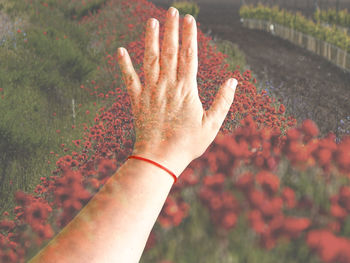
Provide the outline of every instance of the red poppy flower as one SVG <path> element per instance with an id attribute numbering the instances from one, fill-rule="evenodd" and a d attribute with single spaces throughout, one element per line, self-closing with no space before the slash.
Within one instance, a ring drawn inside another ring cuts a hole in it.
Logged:
<path id="1" fill-rule="evenodd" d="M 260 205 L 260 209 L 264 216 L 269 217 L 279 213 L 281 210 L 283 205 L 283 201 L 282 198 L 278 197 L 276 197 L 269 200 L 264 199 L 266 200 Z"/>
<path id="2" fill-rule="evenodd" d="M 335 236 L 331 235 L 330 236 L 322 235 L 324 236 L 320 236 L 322 246 L 320 247 L 318 251 L 320 255 L 322 260 L 325 262 L 334 262 L 335 258 L 336 258 L 338 253 L 339 253 L 339 245 Z"/>
<path id="3" fill-rule="evenodd" d="M 318 158 L 318 161 L 320 165 L 325 166 L 323 165 L 328 165 L 332 159 L 332 152 L 328 149 L 327 149 L 324 148 L 319 150 L 315 153 Z"/>
<path id="4" fill-rule="evenodd" d="M 248 194 L 248 199 L 253 207 L 256 208 L 260 208 L 265 201 L 265 196 L 263 192 L 259 190 L 255 189 L 251 189 Z"/>
<path id="5" fill-rule="evenodd" d="M 262 238 L 260 242 L 260 243 L 265 249 L 269 251 L 269 250 L 273 249 L 276 245 L 276 241 L 274 237 L 269 234 L 265 234 L 265 232 L 262 236 Z"/>
<path id="6" fill-rule="evenodd" d="M 331 204 L 331 209 L 330 209 L 332 216 L 334 216 L 335 218 L 342 219 L 346 219 L 344 218 L 348 215 L 347 211 L 337 204 Z"/>
<path id="7" fill-rule="evenodd" d="M 21 191 L 17 191 L 15 194 L 15 199 L 17 204 L 19 204 L 19 205 L 24 207 L 24 206 L 28 205 L 31 199 L 30 195 L 25 193 Z"/>
<path id="8" fill-rule="evenodd" d="M 294 237 L 298 236 L 299 235 L 301 231 L 303 231 L 308 228 L 311 224 L 311 221 L 307 218 L 300 218 L 292 217 L 288 217 L 284 219 L 284 224 L 283 228 L 286 232 Z"/>
<path id="9" fill-rule="evenodd" d="M 6 263 L 17 262 L 18 262 L 18 257 L 14 251 L 12 250 L 8 250 L 3 252 L 1 250 L 0 253 L 0 262 Z"/>
<path id="10" fill-rule="evenodd" d="M 236 182 L 235 181 L 235 186 L 243 190 L 247 190 L 253 186 L 254 182 L 254 176 L 251 172 L 247 172 L 240 176 Z"/>
<path id="11" fill-rule="evenodd" d="M 230 192 L 224 191 L 221 195 L 222 202 L 225 209 L 230 210 L 237 211 L 239 204 L 234 195 Z"/>
<path id="12" fill-rule="evenodd" d="M 172 223 L 170 218 L 166 217 L 159 216 L 158 219 L 158 220 L 160 224 L 163 228 L 168 228 L 172 226 Z"/>
<path id="13" fill-rule="evenodd" d="M 285 106 L 282 104 L 281 104 L 278 111 L 279 114 L 283 114 L 285 111 Z"/>
<path id="14" fill-rule="evenodd" d="M 229 229 L 235 226 L 235 225 L 237 221 L 237 215 L 231 211 L 226 213 L 225 214 L 222 220 L 222 225 L 225 229 Z"/>
<path id="15" fill-rule="evenodd" d="M 210 208 L 216 211 L 220 209 L 222 207 L 223 203 L 219 197 L 215 196 L 213 198 L 209 200 Z"/>
<path id="16" fill-rule="evenodd" d="M 64 201 L 62 206 L 64 209 L 65 210 L 71 212 L 69 213 L 73 213 L 81 209 L 82 207 L 82 206 L 81 202 L 74 198 L 72 198 Z"/>
<path id="17" fill-rule="evenodd" d="M 15 225 L 14 221 L 10 220 L 3 219 L 5 220 L 0 221 L 0 229 L 6 231 L 12 230 L 15 227 L 16 223 Z"/>
<path id="18" fill-rule="evenodd" d="M 299 130 L 295 128 L 292 128 L 287 131 L 287 136 L 288 140 L 298 140 L 301 136 L 301 134 Z"/>
<path id="19" fill-rule="evenodd" d="M 219 173 L 216 174 L 212 176 L 206 176 L 203 181 L 204 185 L 211 188 L 216 189 L 221 189 L 225 181 L 225 176 L 223 174 Z"/>
<path id="20" fill-rule="evenodd" d="M 202 200 L 207 201 L 208 201 L 216 195 L 216 193 L 211 189 L 207 187 L 203 186 L 202 186 L 199 191 L 199 196 Z"/>
<path id="21" fill-rule="evenodd" d="M 179 210 L 179 209 L 176 203 L 172 198 L 168 198 L 167 201 L 165 208 L 165 210 L 164 210 L 166 214 L 166 215 L 171 216 L 175 215 Z"/>
<path id="22" fill-rule="evenodd" d="M 114 159 L 101 159 L 98 166 L 99 178 L 99 179 L 103 179 L 112 175 L 116 170 L 117 169 L 116 164 L 116 160 Z"/>
<path id="23" fill-rule="evenodd" d="M 335 155 L 336 155 L 335 158 L 336 161 L 340 167 L 342 169 L 350 172 L 350 149 L 349 151 L 350 146 L 346 147 L 340 146 L 340 147 L 337 151 Z"/>
<path id="24" fill-rule="evenodd" d="M 187 169 L 182 173 L 181 178 L 186 183 L 189 185 L 196 185 L 199 181 L 199 179 L 197 175 L 195 175 L 193 169 L 189 168 Z"/>
<path id="25" fill-rule="evenodd" d="M 9 214 L 6 210 L 4 213 L 3 211 L 3 216 L 8 216 Z"/>
<path id="26" fill-rule="evenodd" d="M 35 230 L 35 231 L 40 239 L 41 240 L 43 240 L 51 238 L 54 234 L 54 232 L 52 228 L 49 224 L 44 224 L 46 225 L 41 224 L 40 226 L 39 224 Z"/>
<path id="27" fill-rule="evenodd" d="M 284 221 L 285 217 L 283 213 L 275 214 L 268 224 L 269 228 L 270 228 L 271 232 L 276 231 L 282 228 L 284 224 Z"/>
<path id="28" fill-rule="evenodd" d="M 269 192 L 276 193 L 279 188 L 280 181 L 278 177 L 275 175 L 267 171 L 260 171 L 256 176 L 256 180 L 263 188 L 264 189 Z"/>
<path id="29" fill-rule="evenodd" d="M 40 224 L 48 218 L 49 214 L 52 210 L 52 209 L 49 205 L 38 201 L 33 201 L 30 205 L 25 207 L 24 214 L 24 218 L 25 222 L 26 222 L 33 227 L 38 226 L 36 225 Z"/>
<path id="30" fill-rule="evenodd" d="M 64 201 L 69 199 L 72 198 L 73 194 L 70 189 L 63 187 L 57 187 L 55 190 L 54 194 L 55 198 L 55 203 L 60 206 Z"/>
<path id="31" fill-rule="evenodd" d="M 303 121 L 301 129 L 304 133 L 306 135 L 313 137 L 317 136 L 319 134 L 319 130 L 316 124 L 310 119 L 307 119 Z"/>
<path id="32" fill-rule="evenodd" d="M 287 205 L 288 208 L 294 208 L 296 204 L 295 194 L 293 190 L 292 189 L 288 187 L 284 187 L 282 191 L 282 196 L 283 200 Z"/>
<path id="33" fill-rule="evenodd" d="M 261 234 L 265 232 L 267 228 L 264 221 L 263 221 L 261 213 L 259 210 L 253 210 L 249 212 L 248 217 L 251 226 L 256 232 Z"/>

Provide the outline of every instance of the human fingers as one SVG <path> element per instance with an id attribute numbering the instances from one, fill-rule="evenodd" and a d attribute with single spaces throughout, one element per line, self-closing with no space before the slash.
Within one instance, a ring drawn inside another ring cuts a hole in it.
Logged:
<path id="1" fill-rule="evenodd" d="M 160 68 L 159 63 L 159 24 L 157 20 L 153 18 L 148 20 L 148 24 L 146 33 L 145 46 L 145 51 L 143 64 L 145 76 L 145 80 L 146 86 L 153 86 L 158 82 Z"/>
<path id="2" fill-rule="evenodd" d="M 130 57 L 126 49 L 124 48 L 119 48 L 118 51 L 119 56 L 118 61 L 118 63 L 121 69 L 122 75 L 122 77 L 127 88 L 127 91 L 131 99 L 133 106 L 138 104 L 138 100 L 140 96 L 141 92 L 141 82 L 134 68 Z"/>
<path id="3" fill-rule="evenodd" d="M 205 125 L 209 125 L 210 129 L 214 130 L 216 135 L 218 131 L 219 131 L 232 105 L 233 100 L 234 102 L 235 91 L 238 83 L 236 79 L 233 78 L 228 80 L 222 84 L 216 95 L 214 100 L 209 110 L 205 112 L 205 116 L 204 121 Z"/>
<path id="4" fill-rule="evenodd" d="M 162 45 L 161 57 L 160 62 L 160 77 L 159 82 L 164 81 L 168 83 L 174 83 L 177 78 L 177 65 L 178 57 L 179 35 L 179 13 L 177 9 L 173 7 L 170 7 L 167 13 L 167 20 L 165 24 L 165 28 L 164 37 Z"/>
<path id="5" fill-rule="evenodd" d="M 188 14 L 185 17 L 183 25 L 182 42 L 182 47 L 180 52 L 179 65 L 178 80 L 185 79 L 191 82 L 195 82 L 197 78 L 198 64 L 197 28 L 194 17 Z M 192 87 L 189 84 L 188 87 Z"/>

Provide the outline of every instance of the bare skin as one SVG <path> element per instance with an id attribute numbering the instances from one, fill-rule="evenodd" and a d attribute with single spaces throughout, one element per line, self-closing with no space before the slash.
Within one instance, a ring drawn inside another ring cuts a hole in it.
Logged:
<path id="1" fill-rule="evenodd" d="M 174 8 L 172 9 L 177 11 L 175 17 L 168 16 L 165 26 L 165 33 L 161 55 L 159 49 L 159 22 L 153 18 L 148 21 L 156 23 L 155 29 L 148 24 L 146 35 L 144 63 L 145 77 L 145 85 L 142 89 L 140 80 L 135 71 L 128 55 L 124 56 L 120 61 L 120 65 L 128 91 L 132 101 L 132 107 L 135 118 L 135 124 L 136 140 L 134 150 L 135 154 L 145 153 L 154 154 L 158 157 L 166 155 L 173 155 L 176 151 L 187 157 L 189 161 L 200 157 L 215 138 L 233 102 L 237 80 L 230 86 L 228 81 L 221 87 L 210 109 L 205 113 L 198 94 L 197 76 L 198 68 L 198 56 L 197 29 L 194 17 L 189 15 L 184 19 L 182 48 L 179 52 L 179 20 L 178 11 Z"/>
<path id="2" fill-rule="evenodd" d="M 182 49 L 178 55 L 178 36 L 179 18 L 177 9 L 171 7 L 168 12 L 165 34 L 161 57 L 159 50 L 159 27 L 147 27 L 144 64 L 146 85 L 143 89 L 127 52 L 118 59 L 132 103 L 132 108 L 135 119 L 136 140 L 133 154 L 152 160 L 166 167 L 178 177 L 192 160 L 201 156 L 215 138 L 233 102 L 237 80 L 231 86 L 227 81 L 219 90 L 209 111 L 205 112 L 198 96 L 196 76 L 198 67 L 197 40 L 197 30 L 193 16 L 186 16 L 193 19 L 191 23 L 184 22 L 183 45 Z M 105 184 L 101 189 L 61 232 L 48 243 L 29 263 L 96 263 L 133 263 L 139 261 L 151 231 L 168 195 L 174 180 L 166 171 L 148 162 L 129 158 Z M 175 10 L 175 16 L 170 15 L 171 10 Z M 179 71 L 177 72 L 177 62 L 179 61 Z"/>

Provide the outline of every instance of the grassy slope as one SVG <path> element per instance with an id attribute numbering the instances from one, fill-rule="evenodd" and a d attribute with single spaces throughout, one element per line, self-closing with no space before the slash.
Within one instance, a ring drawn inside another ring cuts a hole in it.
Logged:
<path id="1" fill-rule="evenodd" d="M 68 16 L 72 11 L 72 7 L 68 10 L 52 5 L 52 9 L 36 3 L 27 6 L 21 1 L 12 1 L 11 5 L 7 3 L 3 5 L 1 12 L 5 12 L 10 16 L 14 26 L 12 32 L 7 32 L 5 40 L 1 42 L 0 51 L 0 86 L 3 90 L 0 94 L 0 150 L 0 213 L 14 207 L 13 194 L 17 189 L 32 192 L 42 176 L 49 176 L 54 169 L 57 157 L 50 155 L 50 151 L 65 155 L 60 144 L 70 145 L 73 139 L 82 138 L 84 130 L 78 126 L 83 123 L 92 124 L 96 110 L 103 105 L 102 100 L 94 96 L 90 96 L 88 91 L 79 88 L 81 84 L 89 86 L 91 80 L 95 79 L 97 66 L 101 64 L 102 54 L 88 48 L 90 40 L 85 31 L 84 27 L 79 25 Z M 72 116 L 72 98 L 75 102 L 75 120 Z M 75 123 L 77 128 L 71 128 Z M 91 111 L 87 116 L 86 110 Z M 60 133 L 55 132 L 60 129 Z"/>

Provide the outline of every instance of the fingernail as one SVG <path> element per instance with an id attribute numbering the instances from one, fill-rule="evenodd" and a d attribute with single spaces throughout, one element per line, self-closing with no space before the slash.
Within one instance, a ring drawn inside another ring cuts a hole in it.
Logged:
<path id="1" fill-rule="evenodd" d="M 151 22 L 151 28 L 153 28 L 153 30 L 156 26 L 156 20 L 152 19 Z"/>
<path id="2" fill-rule="evenodd" d="M 176 13 L 177 13 L 177 9 L 176 9 L 172 7 L 169 8 L 170 16 L 175 17 Z"/>
<path id="3" fill-rule="evenodd" d="M 229 80 L 229 84 L 231 87 L 232 88 L 235 90 L 238 83 L 236 79 L 232 78 Z"/>
<path id="4" fill-rule="evenodd" d="M 119 54 L 122 58 L 124 56 L 125 52 L 123 48 L 119 48 Z"/>
<path id="5" fill-rule="evenodd" d="M 188 24 L 192 24 L 191 23 L 193 20 L 191 15 L 187 14 L 185 18 L 186 18 L 186 21 Z"/>

